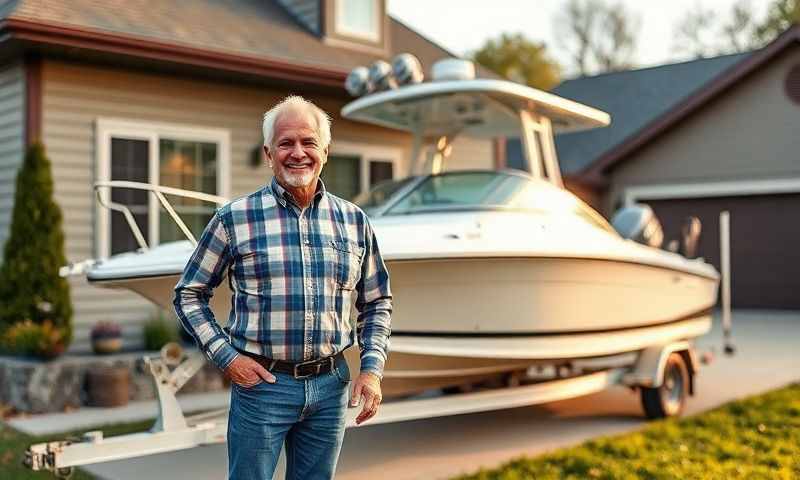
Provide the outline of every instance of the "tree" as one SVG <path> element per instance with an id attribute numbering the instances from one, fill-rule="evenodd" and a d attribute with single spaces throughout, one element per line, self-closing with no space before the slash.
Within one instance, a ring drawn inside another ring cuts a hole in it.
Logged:
<path id="1" fill-rule="evenodd" d="M 22 166 L 18 172 L 10 232 L 4 248 L 4 260 L 0 268 L 0 329 L 5 330 L 15 324 L 27 321 L 34 325 L 47 325 L 59 330 L 61 341 L 68 345 L 72 331 L 72 309 L 70 298 L 69 283 L 57 273 L 59 268 L 66 264 L 61 210 L 53 198 L 53 183 L 49 161 L 41 144 L 35 144 L 28 149 Z"/>
<path id="2" fill-rule="evenodd" d="M 740 0 L 731 7 L 727 15 L 715 15 L 713 10 L 698 8 L 688 13 L 679 23 L 676 28 L 676 40 L 672 47 L 674 51 L 689 54 L 694 57 L 704 57 L 743 52 L 758 49 L 771 42 L 792 25 L 800 24 L 800 0 L 775 0 L 768 6 L 765 18 L 757 18 L 750 0 Z"/>
<path id="3" fill-rule="evenodd" d="M 560 75 L 560 66 L 548 56 L 545 44 L 527 40 L 521 33 L 515 34 L 502 34 L 498 39 L 489 39 L 480 49 L 473 53 L 473 60 L 490 70 L 507 79 L 541 89 L 546 90 L 551 88 L 558 84 Z"/>
<path id="4" fill-rule="evenodd" d="M 714 13 L 712 10 L 703 8 L 700 4 L 696 4 L 695 8 L 687 13 L 678 24 L 675 30 L 675 39 L 672 48 L 673 51 L 680 53 L 686 53 L 695 58 L 701 58 L 716 55 L 718 47 L 717 40 L 714 30 Z"/>
<path id="5" fill-rule="evenodd" d="M 570 0 L 556 17 L 555 21 L 560 33 L 559 38 L 559 45 L 568 51 L 572 59 L 572 67 L 582 75 L 629 69 L 633 66 L 636 46 L 636 37 L 640 22 L 623 4 L 607 4 L 602 0 Z"/>
<path id="6" fill-rule="evenodd" d="M 768 7 L 766 19 L 756 25 L 755 32 L 755 40 L 759 45 L 764 45 L 770 42 L 793 25 L 800 25 L 800 0 L 774 0 L 772 4 Z"/>

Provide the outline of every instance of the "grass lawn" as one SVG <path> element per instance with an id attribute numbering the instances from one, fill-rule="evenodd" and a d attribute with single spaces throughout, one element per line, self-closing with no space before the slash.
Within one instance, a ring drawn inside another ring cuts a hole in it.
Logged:
<path id="1" fill-rule="evenodd" d="M 576 447 L 563 449 L 534 458 L 522 458 L 514 460 L 495 470 L 481 471 L 458 480 L 588 479 L 800 479 L 800 384 L 793 385 L 761 395 L 730 403 L 708 412 L 692 417 L 654 422 L 637 432 L 592 440 Z"/>
<path id="2" fill-rule="evenodd" d="M 800 479 L 800 384 L 794 384 L 776 391 L 727 404 L 714 410 L 693 417 L 654 422 L 638 432 L 593 440 L 576 447 L 559 450 L 539 457 L 514 460 L 496 470 L 482 471 L 458 480 L 590 479 Z M 30 444 L 66 438 L 70 433 L 33 437 L 17 432 L 0 422 L 0 480 L 53 479 L 49 473 L 31 472 L 21 465 L 24 451 Z M 108 436 L 146 430 L 153 422 L 149 420 L 98 428 Z M 78 469 L 73 479 L 88 480 L 94 477 Z"/>
<path id="3" fill-rule="evenodd" d="M 71 432 L 41 436 L 31 436 L 18 432 L 0 421 L 0 480 L 17 480 L 54 479 L 53 475 L 48 472 L 33 472 L 22 465 L 25 451 L 31 444 L 55 440 L 62 440 L 71 435 L 81 435 L 85 430 L 78 432 Z M 95 428 L 91 430 L 102 430 L 106 436 L 110 436 L 147 430 L 153 424 L 153 420 L 149 420 L 126 424 L 121 424 Z M 72 478 L 76 480 L 89 480 L 96 478 L 83 470 L 76 469 L 75 474 Z"/>

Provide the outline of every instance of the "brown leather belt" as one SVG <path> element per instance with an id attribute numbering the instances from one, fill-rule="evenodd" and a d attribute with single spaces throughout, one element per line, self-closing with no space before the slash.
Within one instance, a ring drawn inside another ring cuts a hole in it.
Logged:
<path id="1" fill-rule="evenodd" d="M 336 360 L 343 360 L 343 353 L 339 353 L 335 355 L 307 361 L 299 362 L 293 362 L 271 359 L 264 356 L 241 350 L 237 348 L 238 352 L 255 360 L 270 372 L 277 372 L 292 375 L 297 379 L 303 379 L 330 372 L 335 366 Z"/>

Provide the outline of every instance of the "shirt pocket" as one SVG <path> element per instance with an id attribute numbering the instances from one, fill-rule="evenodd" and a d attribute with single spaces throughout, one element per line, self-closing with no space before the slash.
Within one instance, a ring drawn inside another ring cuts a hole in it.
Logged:
<path id="1" fill-rule="evenodd" d="M 335 254 L 333 259 L 335 278 L 338 287 L 344 290 L 350 290 L 354 289 L 361 276 L 361 265 L 364 253 L 364 248 L 353 242 L 347 241 L 330 241 L 329 245 L 333 250 Z"/>
<path id="2" fill-rule="evenodd" d="M 278 271 L 283 269 L 279 258 L 276 252 L 269 253 L 269 249 L 252 249 L 248 244 L 238 246 L 239 255 L 235 279 L 238 289 L 243 292 L 252 295 L 260 295 L 266 293 L 269 289 L 273 278 L 279 278 L 278 275 L 282 273 Z"/>

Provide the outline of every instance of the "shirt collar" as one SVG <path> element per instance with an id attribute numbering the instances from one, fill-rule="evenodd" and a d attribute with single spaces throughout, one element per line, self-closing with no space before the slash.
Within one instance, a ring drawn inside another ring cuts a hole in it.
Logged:
<path id="1" fill-rule="evenodd" d="M 280 185 L 275 176 L 273 176 L 270 184 L 270 188 L 272 191 L 275 198 L 283 207 L 287 207 L 287 201 L 291 201 L 295 205 L 297 203 L 289 191 L 287 191 L 284 187 Z M 318 178 L 316 191 L 312 203 L 318 201 L 327 192 L 322 178 Z"/>

